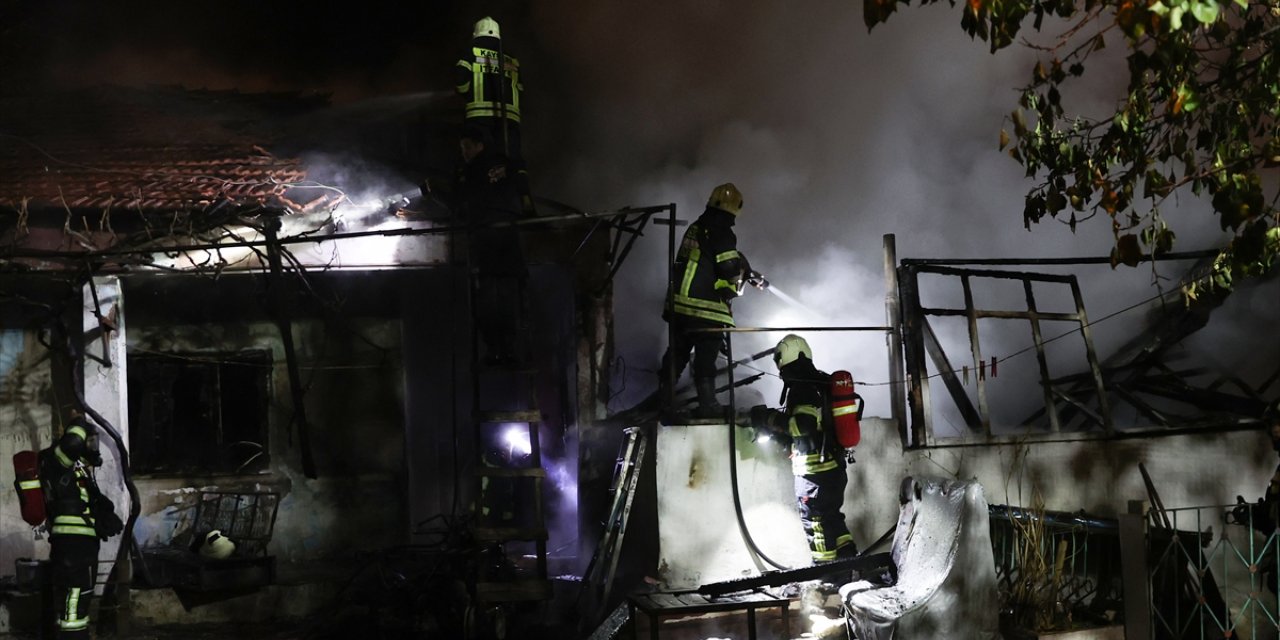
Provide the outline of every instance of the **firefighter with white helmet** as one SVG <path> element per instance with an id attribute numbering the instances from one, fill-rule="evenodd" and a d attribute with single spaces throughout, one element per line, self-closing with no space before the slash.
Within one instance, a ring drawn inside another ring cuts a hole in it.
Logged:
<path id="1" fill-rule="evenodd" d="M 490 137 L 496 146 L 491 151 L 499 152 L 509 158 L 515 169 L 513 177 L 520 193 L 523 211 L 527 216 L 535 213 L 521 146 L 521 95 L 523 91 L 519 60 L 505 51 L 498 22 L 487 15 L 474 23 L 472 45 L 467 55 L 457 61 L 455 87 L 457 92 L 465 97 L 464 126 L 481 127 Z"/>
<path id="2" fill-rule="evenodd" d="M 708 418 L 721 416 L 723 411 L 715 396 L 716 361 L 724 343 L 724 333 L 712 331 L 690 331 L 694 329 L 714 329 L 735 326 L 730 301 L 741 292 L 743 282 L 750 270 L 747 260 L 738 249 L 733 227 L 743 207 L 743 195 L 733 183 L 725 183 L 713 188 L 703 214 L 685 231 L 674 264 L 674 291 L 668 291 L 663 317 L 673 325 L 673 341 L 663 358 L 659 376 L 659 398 L 665 399 L 674 381 L 669 375 L 678 378 L 693 354 L 692 372 L 698 399 L 697 416 Z"/>
<path id="3" fill-rule="evenodd" d="M 795 477 L 795 489 L 801 520 L 810 546 L 812 559 L 817 563 L 857 556 L 857 547 L 848 529 L 842 512 L 847 476 L 845 455 L 830 422 L 827 394 L 831 376 L 813 365 L 813 354 L 808 342 L 798 335 L 790 334 L 780 340 L 774 351 L 774 362 L 784 383 L 782 399 L 783 411 L 759 405 L 749 410 L 752 427 L 773 431 L 790 440 L 792 469 Z"/>

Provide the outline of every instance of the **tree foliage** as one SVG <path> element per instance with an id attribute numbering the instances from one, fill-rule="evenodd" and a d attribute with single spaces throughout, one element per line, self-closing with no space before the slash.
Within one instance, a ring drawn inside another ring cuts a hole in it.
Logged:
<path id="1" fill-rule="evenodd" d="M 1051 216 L 1072 226 L 1103 213 L 1111 220 L 1115 239 L 1111 264 L 1136 265 L 1142 256 L 1171 251 L 1176 235 L 1160 214 L 1169 197 L 1185 191 L 1208 199 L 1223 228 L 1235 236 L 1218 258 L 1213 279 L 1184 289 L 1193 298 L 1202 286 L 1230 287 L 1233 279 L 1264 274 L 1280 257 L 1280 222 L 1277 209 L 1280 157 L 1280 0 L 963 0 L 961 29 L 989 44 L 992 53 L 1014 43 L 1023 29 L 1048 30 L 1046 18 L 1056 31 L 1047 46 L 1021 42 L 1039 52 L 1028 82 L 1000 135 L 1000 145 L 1037 181 L 1025 197 L 1024 222 L 1028 227 Z M 1128 82 L 1110 117 L 1094 119 L 1064 112 L 1063 96 L 1091 63 L 1115 62 L 1115 56 L 1092 58 L 1105 46 L 1125 45 Z M 913 0 L 864 0 L 864 17 L 869 30 L 886 21 L 899 5 L 911 5 Z M 934 4 L 939 0 L 915 0 L 916 5 Z"/>

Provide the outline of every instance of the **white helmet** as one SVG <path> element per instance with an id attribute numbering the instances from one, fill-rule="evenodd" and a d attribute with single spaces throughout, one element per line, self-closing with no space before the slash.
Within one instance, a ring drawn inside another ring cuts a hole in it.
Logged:
<path id="1" fill-rule="evenodd" d="M 234 553 L 236 546 L 230 539 L 222 535 L 219 530 L 212 530 L 205 536 L 204 543 L 199 547 L 199 552 L 201 556 L 212 559 L 219 560 L 227 559 Z"/>
<path id="2" fill-rule="evenodd" d="M 486 37 L 501 38 L 498 22 L 491 17 L 487 16 L 477 21 L 474 25 L 473 38 Z"/>
<path id="3" fill-rule="evenodd" d="M 780 340 L 775 348 L 774 355 L 774 360 L 777 367 L 780 368 L 794 362 L 800 355 L 804 355 L 808 359 L 812 360 L 812 351 L 806 340 L 799 336 L 794 334 L 789 334 Z"/>

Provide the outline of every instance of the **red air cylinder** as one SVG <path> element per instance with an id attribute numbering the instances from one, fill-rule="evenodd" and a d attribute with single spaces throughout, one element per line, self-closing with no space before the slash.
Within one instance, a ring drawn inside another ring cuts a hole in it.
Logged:
<path id="1" fill-rule="evenodd" d="M 33 527 L 38 526 L 46 520 L 45 502 L 38 474 L 38 452 L 26 450 L 13 455 L 13 462 L 15 473 L 15 487 L 18 493 L 21 513 L 24 520 Z"/>
<path id="2" fill-rule="evenodd" d="M 838 370 L 831 374 L 831 404 L 837 438 L 842 447 L 849 448 L 855 447 L 860 441 L 860 422 L 863 412 L 863 399 L 855 392 L 852 376 L 848 371 Z"/>

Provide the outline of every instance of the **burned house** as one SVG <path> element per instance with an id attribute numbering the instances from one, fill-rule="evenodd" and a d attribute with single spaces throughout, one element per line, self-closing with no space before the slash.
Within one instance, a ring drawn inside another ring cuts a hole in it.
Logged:
<path id="1" fill-rule="evenodd" d="M 78 397 L 118 431 L 129 456 L 127 470 L 114 454 L 96 475 L 128 521 L 134 548 L 117 549 L 120 537 L 103 546 L 99 583 L 120 596 L 115 603 L 141 623 L 266 620 L 312 613 L 334 597 L 338 584 L 394 547 L 457 545 L 456 520 L 471 514 L 478 489 L 475 472 L 488 450 L 534 459 L 533 489 L 546 504 L 536 534 L 494 533 L 535 541 L 545 584 L 548 547 L 569 549 L 576 541 L 578 421 L 599 414 L 609 326 L 610 227 L 570 210 L 524 232 L 529 258 L 527 329 L 531 355 L 519 381 L 477 370 L 462 225 L 447 214 L 397 218 L 397 195 L 429 177 L 423 156 L 395 158 L 375 172 L 343 164 L 341 149 L 315 147 L 305 134 L 325 101 L 306 96 L 102 88 L 48 96 L 5 96 L 0 107 L 14 125 L 0 139 L 0 208 L 4 209 L 1 301 L 4 455 L 48 447 Z M 213 527 L 223 529 L 256 562 L 218 576 L 173 558 Z M 430 149 L 452 162 L 452 127 L 416 122 L 362 135 L 395 148 Z M 13 492 L 4 497 L 2 565 L 47 555 L 42 536 L 20 519 Z M 4 600 L 13 629 L 32 616 L 29 597 Z M 187 604 L 219 599 L 186 615 L 169 589 L 141 590 L 148 586 L 173 586 Z M 247 586 L 258 591 L 231 599 L 200 596 Z M 473 408 L 505 413 L 502 423 L 486 425 Z"/>
<path id="2" fill-rule="evenodd" d="M 0 393 L 5 455 L 49 445 L 68 405 L 82 400 L 118 431 L 129 455 L 128 471 L 112 454 L 97 476 L 123 512 L 136 511 L 125 550 L 103 545 L 103 607 L 139 624 L 305 619 L 341 629 L 338 602 L 379 613 L 360 620 L 447 638 L 460 619 L 499 625 L 486 603 L 555 602 L 519 624 L 558 624 L 585 635 L 644 578 L 676 592 L 771 571 L 760 550 L 791 568 L 806 562 L 785 454 L 722 422 L 692 425 L 610 417 L 614 311 L 612 281 L 637 238 L 674 244 L 679 224 L 672 205 L 593 214 L 557 207 L 520 229 L 529 252 L 529 364 L 514 371 L 489 371 L 478 357 L 461 224 L 442 207 L 398 216 L 400 197 L 453 163 L 450 128 L 430 118 L 310 140 L 306 134 L 330 127 L 322 100 L 305 96 L 97 88 L 68 95 L 5 97 L 0 110 L 24 115 L 0 139 Z M 897 523 L 902 478 L 932 476 L 977 481 L 990 504 L 1015 507 L 990 516 L 997 574 L 1006 595 L 1019 580 L 1020 555 L 1007 531 L 1025 513 L 1043 525 L 1061 558 L 1052 595 L 1074 605 L 1097 604 L 1116 621 L 1172 626 L 1127 589 L 1143 583 L 1152 602 L 1162 602 L 1156 566 L 1116 569 L 1121 536 L 1160 537 L 1135 524 L 1130 502 L 1162 498 L 1165 530 L 1201 532 L 1238 494 L 1254 499 L 1271 471 L 1272 456 L 1256 417 L 1275 392 L 1275 373 L 1255 379 L 1178 363 L 1175 350 L 1224 299 L 1206 299 L 1189 307 L 1167 295 L 1133 302 L 1154 318 L 1136 338 L 1096 344 L 1087 295 L 1071 272 L 1091 262 L 901 260 L 885 241 L 885 321 L 849 328 L 873 372 L 883 364 L 887 399 L 867 415 L 844 511 L 856 539 L 867 547 Z M 45 542 L 20 518 L 13 493 L 0 502 L 0 567 L 24 568 L 45 555 Z M 229 523 L 237 518 L 243 565 L 191 565 L 190 539 Z M 648 454 L 634 459 L 631 499 L 620 514 L 609 510 L 619 486 L 612 477 L 631 427 L 644 433 Z M 1240 526 L 1192 547 L 1197 570 L 1245 546 Z M 1228 611 L 1228 621 L 1267 596 L 1254 584 L 1195 613 Z M 30 628 L 34 597 L 16 585 L 4 602 L 11 629 Z M 511 517 L 480 525 L 485 492 L 505 494 Z M 755 383 L 749 369 L 726 368 L 725 393 Z M 371 605 L 341 587 L 371 585 L 387 605 Z M 483 551 L 499 540 L 513 553 L 501 560 Z M 1175 255 L 1173 264 L 1193 265 L 1200 255 Z M 1074 354 L 1049 353 L 1070 342 Z"/>

